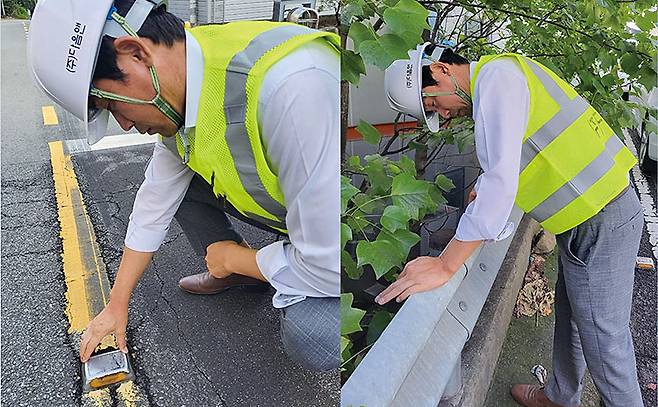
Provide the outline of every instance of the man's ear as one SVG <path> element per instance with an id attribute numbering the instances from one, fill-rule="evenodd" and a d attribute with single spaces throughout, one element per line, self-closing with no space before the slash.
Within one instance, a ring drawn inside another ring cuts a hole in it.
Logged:
<path id="1" fill-rule="evenodd" d="M 114 45 L 117 56 L 127 56 L 143 63 L 148 67 L 153 66 L 153 57 L 151 49 L 141 38 L 137 38 L 130 36 L 123 36 L 114 40 Z"/>
<path id="2" fill-rule="evenodd" d="M 442 62 L 433 62 L 430 66 L 430 70 L 433 76 L 438 75 L 449 75 L 450 73 L 450 67 L 449 65 Z"/>

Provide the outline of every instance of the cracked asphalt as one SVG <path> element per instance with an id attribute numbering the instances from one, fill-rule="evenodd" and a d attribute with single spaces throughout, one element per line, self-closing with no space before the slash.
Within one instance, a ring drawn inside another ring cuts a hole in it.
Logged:
<path id="1" fill-rule="evenodd" d="M 27 72 L 25 53 L 27 21 L 3 20 L 0 24 L 2 53 L 2 143 L 1 147 L 2 195 L 2 267 L 1 280 L 2 404 L 10 406 L 76 406 L 84 404 L 81 396 L 78 355 L 78 338 L 67 334 L 65 287 L 61 258 L 62 249 L 48 146 L 49 141 L 81 139 L 85 136 L 79 121 L 55 105 L 60 124 L 44 127 L 40 107 L 54 104 L 33 86 Z M 146 396 L 146 405 L 155 406 L 338 406 L 340 385 L 337 372 L 319 374 L 306 371 L 287 359 L 280 342 L 278 311 L 271 307 L 272 292 L 260 294 L 236 290 L 213 296 L 193 296 L 178 289 L 179 278 L 205 270 L 203 259 L 195 255 L 178 224 L 174 221 L 165 242 L 134 292 L 129 310 L 128 341 L 137 377 L 135 382 Z M 111 283 L 117 270 L 128 218 L 153 146 L 145 145 L 104 151 L 80 153 L 73 157 L 73 163 Z M 238 222 L 235 226 L 254 247 L 261 247 L 273 241 L 275 237 Z M 118 135 L 121 131 L 114 122 L 109 133 Z"/>

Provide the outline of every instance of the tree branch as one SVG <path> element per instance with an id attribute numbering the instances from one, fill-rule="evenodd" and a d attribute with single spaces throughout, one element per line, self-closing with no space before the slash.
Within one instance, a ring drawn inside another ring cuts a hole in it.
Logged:
<path id="1" fill-rule="evenodd" d="M 457 0 L 453 1 L 435 0 L 425 0 L 418 3 L 425 5 L 437 3 L 444 4 L 456 4 L 463 7 L 465 6 L 493 10 L 510 15 L 526 18 L 535 21 L 542 21 L 542 18 L 514 11 L 506 10 L 494 7 L 476 4 L 464 4 Z M 593 35 L 579 29 L 570 27 L 555 21 L 546 19 L 542 22 L 558 27 L 559 27 L 568 32 L 575 32 L 593 40 L 600 46 L 618 51 L 622 51 L 621 49 L 613 45 L 602 43 L 596 40 Z M 642 55 L 647 58 L 652 58 L 651 56 L 643 52 L 636 51 L 636 55 Z"/>

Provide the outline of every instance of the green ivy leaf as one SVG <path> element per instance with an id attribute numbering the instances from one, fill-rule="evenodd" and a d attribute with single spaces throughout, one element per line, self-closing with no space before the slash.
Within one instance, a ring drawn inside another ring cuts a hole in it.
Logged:
<path id="1" fill-rule="evenodd" d="M 651 90 L 656 85 L 657 79 L 656 71 L 654 71 L 646 62 L 642 67 L 637 73 L 639 76 L 638 80 L 647 90 Z"/>
<path id="2" fill-rule="evenodd" d="M 420 241 L 420 238 L 417 234 L 405 229 L 399 229 L 392 233 L 383 228 L 377 238 L 377 241 L 387 241 L 391 242 L 397 251 L 398 257 L 398 263 L 402 263 L 405 262 L 412 247 Z"/>
<path id="3" fill-rule="evenodd" d="M 392 188 L 392 200 L 394 204 L 406 210 L 410 218 L 417 220 L 419 219 L 419 209 L 433 206 L 434 204 L 429 194 L 429 183 L 426 181 L 418 180 L 408 173 L 403 173 L 393 177 Z"/>
<path id="4" fill-rule="evenodd" d="M 376 145 L 380 142 L 381 138 L 381 134 L 379 132 L 375 127 L 368 123 L 361 119 L 356 129 L 363 137 L 367 143 Z"/>
<path id="5" fill-rule="evenodd" d="M 637 14 L 639 15 L 634 16 L 634 21 L 641 30 L 648 32 L 653 29 L 656 25 L 656 21 L 658 20 L 658 12 L 654 10 L 655 11 L 644 10 L 643 15 Z"/>
<path id="6" fill-rule="evenodd" d="M 437 175 L 434 182 L 439 188 L 445 192 L 449 192 L 451 190 L 455 188 L 455 186 L 452 180 L 444 175 L 442 174 L 438 174 L 440 175 Z"/>
<path id="7" fill-rule="evenodd" d="M 341 25 L 350 25 L 352 19 L 356 17 L 364 14 L 364 0 L 350 0 L 345 6 L 341 11 L 340 15 Z"/>
<path id="8" fill-rule="evenodd" d="M 347 168 L 353 171 L 362 171 L 362 165 L 361 167 L 360 157 L 356 155 L 352 156 L 350 156 L 347 160 Z"/>
<path id="9" fill-rule="evenodd" d="M 341 250 L 343 250 L 344 249 L 347 242 L 352 239 L 352 230 L 347 224 L 343 223 L 341 223 Z"/>
<path id="10" fill-rule="evenodd" d="M 456 144 L 459 152 L 463 154 L 463 152 L 467 146 L 472 146 L 474 143 L 474 132 L 469 129 L 461 132 L 455 135 L 454 138 Z"/>
<path id="11" fill-rule="evenodd" d="M 622 56 L 620 63 L 623 70 L 628 74 L 632 76 L 639 70 L 640 58 L 634 53 L 627 53 Z"/>
<path id="12" fill-rule="evenodd" d="M 356 280 L 362 277 L 363 269 L 357 266 L 356 262 L 354 260 L 351 255 L 344 250 L 341 250 L 341 266 L 346 275 L 351 279 Z"/>
<path id="13" fill-rule="evenodd" d="M 394 317 L 394 314 L 389 312 L 385 310 L 378 310 L 373 316 L 369 324 L 368 323 L 368 328 L 366 340 L 368 344 L 372 344 L 377 340 Z"/>
<path id="14" fill-rule="evenodd" d="M 381 225 L 391 232 L 394 232 L 399 229 L 406 229 L 410 220 L 408 212 L 402 208 L 395 206 L 389 206 L 385 208 L 380 221 Z"/>
<path id="15" fill-rule="evenodd" d="M 408 58 L 408 48 L 404 39 L 394 34 L 384 34 L 376 40 L 363 41 L 360 45 L 360 53 L 366 63 L 377 66 L 379 69 L 384 70 L 395 60 Z"/>
<path id="16" fill-rule="evenodd" d="M 370 223 L 366 218 L 366 214 L 362 211 L 356 209 L 351 215 L 347 217 L 346 222 L 354 232 L 367 232 L 371 228 Z"/>
<path id="17" fill-rule="evenodd" d="M 345 336 L 341 336 L 340 341 L 340 347 L 341 357 L 343 361 L 349 359 L 349 355 L 345 353 L 346 350 L 350 350 L 347 348 L 350 348 L 352 344 L 350 340 L 346 337 Z"/>
<path id="18" fill-rule="evenodd" d="M 372 242 L 364 241 L 359 241 L 356 250 L 358 260 L 357 265 L 362 266 L 366 264 L 371 264 L 377 278 L 379 278 L 392 268 L 400 265 L 401 261 L 399 257 L 399 249 L 391 242 L 387 240 L 381 240 L 377 240 Z"/>
<path id="19" fill-rule="evenodd" d="M 402 170 L 397 164 L 393 163 L 388 163 L 387 166 L 388 172 L 393 175 L 393 176 L 401 173 L 402 171 Z"/>
<path id="20" fill-rule="evenodd" d="M 398 165 L 406 172 L 414 176 L 414 177 L 417 175 L 415 162 L 405 155 L 403 155 L 398 162 Z"/>
<path id="21" fill-rule="evenodd" d="M 348 202 L 353 196 L 359 192 L 359 189 L 352 185 L 350 179 L 344 176 L 341 176 L 341 212 L 344 213 L 346 212 Z"/>
<path id="22" fill-rule="evenodd" d="M 492 6 L 493 7 L 499 7 L 503 5 L 504 1 L 505 0 L 485 0 L 484 2 L 488 5 Z"/>
<path id="23" fill-rule="evenodd" d="M 387 9 L 384 13 L 384 20 L 391 32 L 398 35 L 399 37 L 407 39 L 407 42 L 412 41 L 409 45 L 414 46 L 422 41 L 421 36 L 423 29 L 429 30 L 430 28 L 427 22 L 428 10 L 415 0 L 400 0 L 395 6 Z"/>
<path id="24" fill-rule="evenodd" d="M 610 67 L 617 62 L 615 58 L 609 50 L 605 49 L 601 49 L 598 54 L 598 58 L 601 63 L 601 68 L 606 69 Z"/>
<path id="25" fill-rule="evenodd" d="M 392 179 L 386 172 L 385 167 L 386 159 L 378 155 L 369 155 L 365 157 L 367 163 L 364 167 L 364 171 L 368 176 L 368 181 L 372 189 L 372 192 L 376 194 L 385 194 L 391 189 Z"/>
<path id="26" fill-rule="evenodd" d="M 348 35 L 353 41 L 354 47 L 354 51 L 357 52 L 359 51 L 359 46 L 363 41 L 372 40 L 377 40 L 377 36 L 371 28 L 360 22 L 355 22 L 351 24 Z"/>
<path id="27" fill-rule="evenodd" d="M 349 82 L 357 86 L 360 80 L 360 75 L 366 73 L 365 65 L 361 56 L 349 50 L 341 49 L 341 79 Z"/>
<path id="28" fill-rule="evenodd" d="M 358 332 L 362 330 L 360 324 L 361 320 L 366 313 L 366 311 L 355 308 L 352 307 L 353 299 L 353 293 L 340 294 L 340 307 L 341 329 L 341 335 L 346 335 L 354 332 Z"/>
<path id="29" fill-rule="evenodd" d="M 375 200 L 369 195 L 363 193 L 359 193 L 352 198 L 354 203 L 358 206 L 359 210 L 367 214 L 373 214 L 376 210 L 382 206 L 381 199 Z"/>
<path id="30" fill-rule="evenodd" d="M 434 208 L 429 210 L 431 211 L 435 211 L 438 206 L 447 203 L 447 200 L 443 195 L 440 189 L 436 185 L 432 185 L 429 190 L 431 198 L 432 198 L 433 202 L 438 205 Z"/>

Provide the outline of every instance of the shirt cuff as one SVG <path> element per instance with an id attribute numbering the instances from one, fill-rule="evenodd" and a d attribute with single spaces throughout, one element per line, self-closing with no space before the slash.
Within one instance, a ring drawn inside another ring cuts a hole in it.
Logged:
<path id="1" fill-rule="evenodd" d="M 261 273 L 271 284 L 277 274 L 287 267 L 287 261 L 284 249 L 284 241 L 277 241 L 258 250 L 256 254 L 256 260 Z"/>
<path id="2" fill-rule="evenodd" d="M 285 273 L 289 266 L 286 256 L 285 250 L 284 241 L 278 241 L 258 250 L 256 254 L 256 258 L 257 264 L 261 273 L 268 281 L 276 291 L 272 299 L 273 308 L 284 308 L 304 300 L 307 297 L 295 292 L 294 288 L 283 284 L 277 276 L 281 273 Z"/>
<path id="3" fill-rule="evenodd" d="M 458 240 L 463 241 L 474 241 L 478 240 L 489 241 L 498 241 L 506 239 L 514 232 L 515 228 L 514 222 L 507 222 L 499 232 L 487 230 L 483 230 L 481 225 L 485 222 L 465 213 L 460 220 L 454 237 Z"/>
<path id="4" fill-rule="evenodd" d="M 124 243 L 126 247 L 132 250 L 140 252 L 156 252 L 160 247 L 170 227 L 162 228 L 149 229 L 148 227 L 142 227 L 136 224 L 131 220 L 128 226 Z"/>

